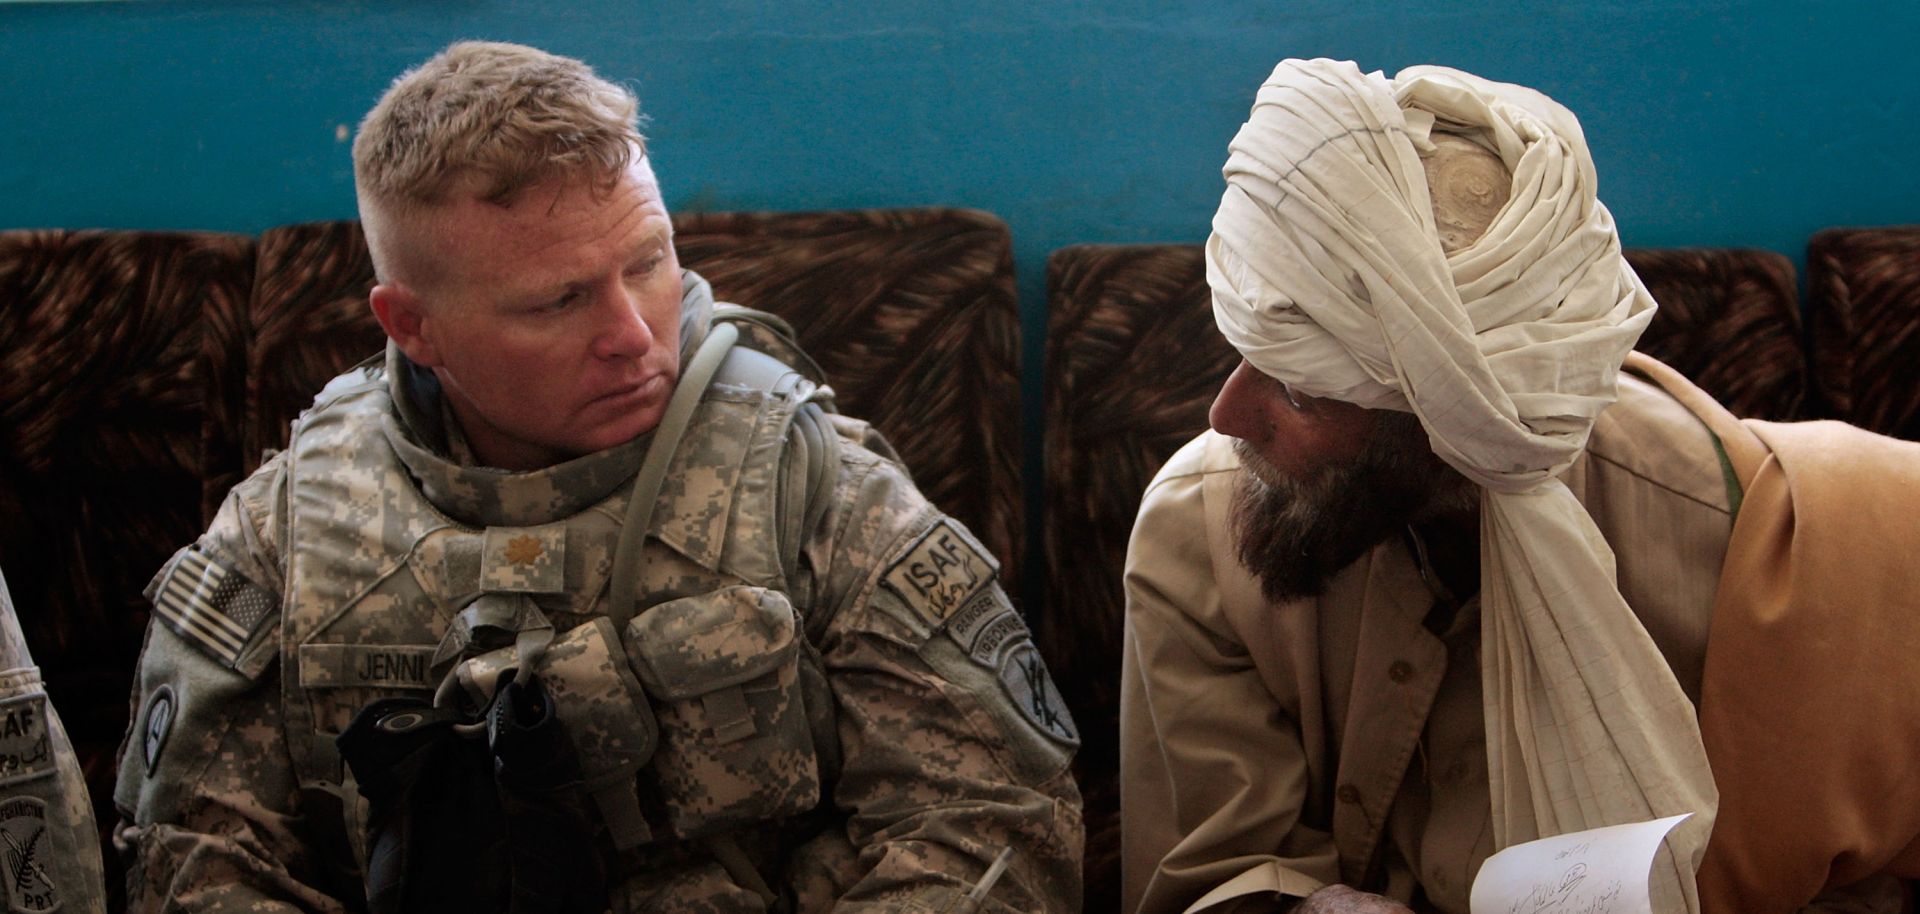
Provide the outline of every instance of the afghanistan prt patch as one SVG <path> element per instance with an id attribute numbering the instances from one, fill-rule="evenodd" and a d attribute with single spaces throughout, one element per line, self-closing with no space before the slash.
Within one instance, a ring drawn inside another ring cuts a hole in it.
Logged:
<path id="1" fill-rule="evenodd" d="M 188 547 L 165 573 L 153 596 L 156 620 L 230 667 L 234 666 L 257 625 L 275 609 L 275 596 L 213 560 L 195 548 Z"/>
<path id="2" fill-rule="evenodd" d="M 55 771 L 48 724 L 46 695 L 40 691 L 0 701 L 0 786 L 52 775 Z"/>
<path id="3" fill-rule="evenodd" d="M 4 878 L 9 911 L 19 914 L 44 914 L 58 910 L 61 904 L 56 886 L 47 868 L 51 854 L 46 827 L 46 803 L 37 797 L 19 796 L 0 803 L 0 860 L 6 868 L 0 874 Z"/>
<path id="4" fill-rule="evenodd" d="M 950 519 L 942 518 L 903 556 L 888 569 L 883 579 L 886 585 L 923 615 L 936 627 L 977 592 L 991 584 L 996 573 L 993 561 L 972 542 Z"/>

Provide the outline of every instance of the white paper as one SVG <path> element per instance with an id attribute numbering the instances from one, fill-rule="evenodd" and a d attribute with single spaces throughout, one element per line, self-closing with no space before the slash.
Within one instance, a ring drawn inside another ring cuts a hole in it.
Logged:
<path id="1" fill-rule="evenodd" d="M 1585 830 L 1519 844 L 1494 854 L 1484 863 L 1473 884 L 1470 897 L 1471 914 L 1651 914 L 1648 881 L 1654 857 L 1664 836 L 1691 813 L 1644 822 Z"/>

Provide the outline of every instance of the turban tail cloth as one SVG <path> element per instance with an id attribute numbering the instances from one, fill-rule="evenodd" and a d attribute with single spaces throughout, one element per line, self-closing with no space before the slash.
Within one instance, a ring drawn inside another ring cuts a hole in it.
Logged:
<path id="1" fill-rule="evenodd" d="M 1296 389 L 1369 407 L 1413 412 L 1440 458 L 1481 487 L 1482 673 L 1495 842 L 1501 848 L 1543 836 L 1688 812 L 1695 815 L 1669 835 L 1651 877 L 1656 911 L 1698 911 L 1694 879 L 1718 802 L 1693 707 L 1616 585 L 1614 557 L 1589 515 L 1558 477 L 1582 453 L 1597 415 L 1615 399 L 1619 367 L 1653 315 L 1654 302 L 1623 258 L 1610 214 L 1595 198 L 1595 172 L 1574 115 L 1539 92 L 1440 67 L 1411 67 L 1390 80 L 1345 62 L 1288 60 L 1261 87 L 1251 115 L 1230 145 L 1225 191 L 1205 251 L 1218 327 L 1250 364 Z M 1421 155 L 1437 132 L 1457 134 L 1497 154 L 1512 175 L 1510 197 L 1480 239 L 1448 255 L 1439 239 Z"/>

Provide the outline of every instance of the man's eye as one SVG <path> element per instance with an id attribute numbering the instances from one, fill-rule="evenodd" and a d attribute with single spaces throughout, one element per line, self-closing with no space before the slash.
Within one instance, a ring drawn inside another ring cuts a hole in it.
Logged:
<path id="1" fill-rule="evenodd" d="M 537 307 L 536 311 L 547 313 L 559 312 L 566 309 L 578 299 L 578 293 L 569 293 L 559 298 Z"/>
<path id="2" fill-rule="evenodd" d="M 1285 382 L 1278 382 L 1283 393 L 1284 397 L 1291 407 L 1297 410 L 1304 410 L 1305 406 L 1291 389 Z"/>
<path id="3" fill-rule="evenodd" d="M 664 260 L 664 253 L 656 253 L 643 261 L 629 268 L 628 274 L 634 276 L 643 276 L 648 275 L 655 271 Z"/>

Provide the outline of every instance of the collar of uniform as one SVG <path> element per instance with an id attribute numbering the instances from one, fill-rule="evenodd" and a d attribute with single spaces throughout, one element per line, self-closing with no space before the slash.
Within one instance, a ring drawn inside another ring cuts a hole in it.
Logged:
<path id="1" fill-rule="evenodd" d="M 383 432 L 428 501 L 457 521 L 475 526 L 527 526 L 547 523 L 573 515 L 607 497 L 636 474 L 653 437 L 649 432 L 616 447 L 534 471 L 514 472 L 476 465 L 445 404 L 442 389 L 433 374 L 412 362 L 390 342 L 386 353 L 393 410 L 383 422 Z M 711 322 L 713 303 L 710 285 L 693 271 L 682 271 L 681 359 L 704 339 Z"/>
<path id="2" fill-rule="evenodd" d="M 618 446 L 534 471 L 514 472 L 488 467 L 464 466 L 428 448 L 408 434 L 399 416 L 389 413 L 381 424 L 389 442 L 427 500 L 454 520 L 473 526 L 533 526 L 561 520 L 604 500 L 636 474 L 653 437 L 648 433 Z"/>

